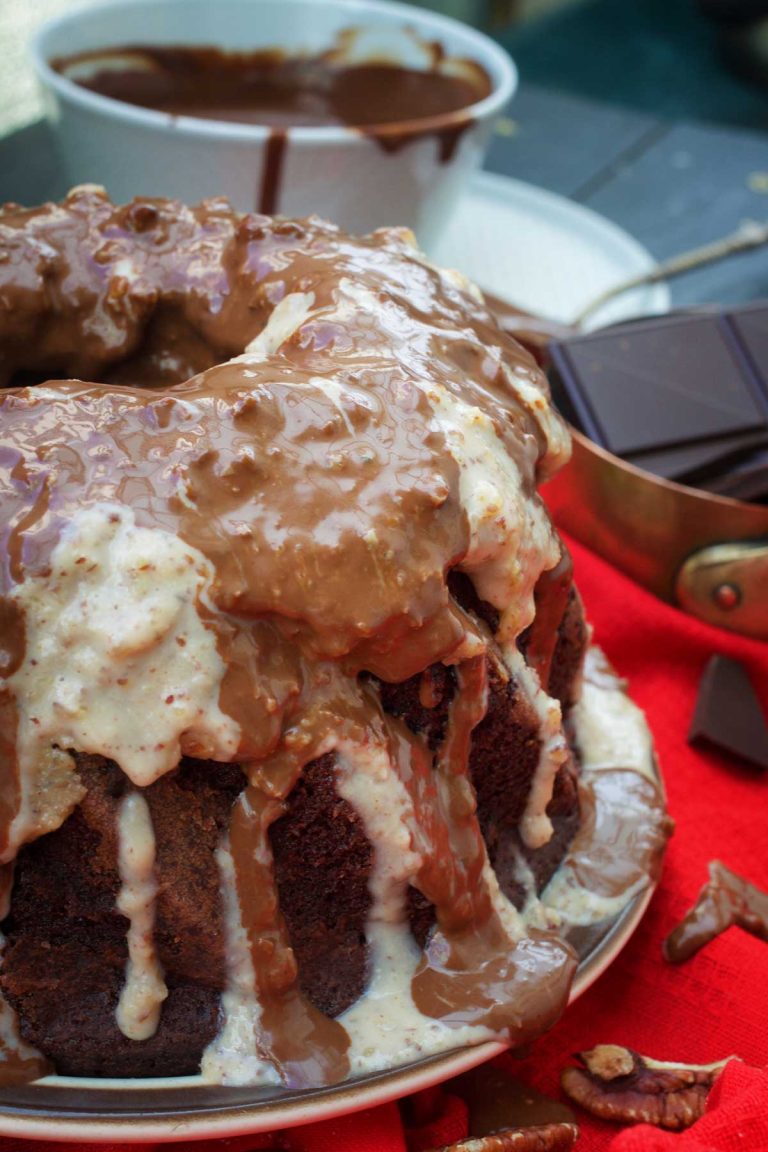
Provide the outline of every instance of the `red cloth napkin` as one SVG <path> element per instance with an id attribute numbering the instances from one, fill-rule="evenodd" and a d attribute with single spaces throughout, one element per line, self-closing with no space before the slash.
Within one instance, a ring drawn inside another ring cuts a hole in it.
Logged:
<path id="1" fill-rule="evenodd" d="M 577 578 L 594 630 L 594 638 L 629 684 L 631 695 L 649 716 L 677 829 L 669 847 L 664 874 L 647 914 L 629 944 L 600 980 L 570 1008 L 552 1032 L 538 1042 L 524 1061 L 508 1055 L 499 1058 L 500 1066 L 549 1095 L 559 1096 L 559 1072 L 573 1053 L 603 1042 L 619 1043 L 660 1059 L 706 1063 L 736 1053 L 746 1064 L 730 1064 L 711 1093 L 708 1114 L 686 1134 L 667 1135 L 645 1127 L 624 1131 L 580 1113 L 578 1152 L 611 1152 L 768 1152 L 768 1072 L 758 1070 L 768 1064 L 768 946 L 734 927 L 681 967 L 670 966 L 661 958 L 661 942 L 691 904 L 707 877 L 707 861 L 717 858 L 764 889 L 768 889 L 768 775 L 716 752 L 689 749 L 686 740 L 701 671 L 713 651 L 743 660 L 768 711 L 768 646 L 703 625 L 663 604 L 578 544 L 570 540 Z M 413 1126 L 406 1132 L 395 1104 L 271 1135 L 174 1146 L 179 1149 L 236 1152 L 268 1148 L 302 1152 L 415 1152 L 455 1141 L 466 1133 L 466 1109 L 446 1086 L 415 1097 L 408 1112 Z M 31 1151 L 29 1142 L 0 1139 L 0 1152 Z M 53 1152 L 62 1145 L 38 1144 L 34 1152 Z"/>

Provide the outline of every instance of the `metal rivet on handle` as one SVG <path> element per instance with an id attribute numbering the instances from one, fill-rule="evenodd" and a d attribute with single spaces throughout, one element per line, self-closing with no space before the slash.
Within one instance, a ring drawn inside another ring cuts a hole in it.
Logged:
<path id="1" fill-rule="evenodd" d="M 717 606 L 723 610 L 730 610 L 736 607 L 740 604 L 742 597 L 741 589 L 736 585 L 732 583 L 722 583 L 713 589 L 712 595 L 713 599 Z"/>

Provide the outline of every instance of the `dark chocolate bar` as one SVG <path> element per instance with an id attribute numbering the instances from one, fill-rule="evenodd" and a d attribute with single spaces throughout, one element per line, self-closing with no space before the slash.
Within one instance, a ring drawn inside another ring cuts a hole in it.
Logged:
<path id="1" fill-rule="evenodd" d="M 688 737 L 690 744 L 706 744 L 736 756 L 764 769 L 768 769 L 768 724 L 744 664 L 716 653 L 709 660 L 701 680 L 695 711 Z"/>
<path id="2" fill-rule="evenodd" d="M 559 340 L 550 345 L 552 395 L 566 417 L 592 440 L 631 463 L 663 477 L 710 488 L 736 469 L 741 469 L 744 477 L 722 493 L 755 500 L 768 497 L 768 471 L 760 471 L 768 448 L 768 302 L 763 301 L 729 312 L 687 312 L 627 323 L 593 333 Z"/>

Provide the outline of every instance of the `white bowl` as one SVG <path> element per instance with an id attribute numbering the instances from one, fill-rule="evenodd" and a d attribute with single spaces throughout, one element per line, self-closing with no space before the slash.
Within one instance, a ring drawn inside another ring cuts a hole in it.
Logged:
<path id="1" fill-rule="evenodd" d="M 340 32 L 351 27 L 366 29 L 359 51 L 363 58 L 382 51 L 408 67 L 426 66 L 426 54 L 418 45 L 438 41 L 448 56 L 476 60 L 491 77 L 492 93 L 466 109 L 429 120 L 414 120 L 397 126 L 398 148 L 386 151 L 375 137 L 387 135 L 387 125 L 363 134 L 353 128 L 332 126 L 288 128 L 275 211 L 288 216 L 322 215 L 357 233 L 385 225 L 409 225 L 427 249 L 434 243 L 469 173 L 481 163 L 495 117 L 505 108 L 517 85 L 517 71 L 507 54 L 490 39 L 455 20 L 386 0 L 112 0 L 104 4 L 70 12 L 44 26 L 32 43 L 32 57 L 70 181 L 102 183 L 117 202 L 139 194 L 176 197 L 189 202 L 224 194 L 241 211 L 259 210 L 271 133 L 268 127 L 200 119 L 144 109 L 91 92 L 50 68 L 49 60 L 92 50 L 130 45 L 211 45 L 240 51 L 277 47 L 290 53 L 322 51 L 332 46 Z M 441 162 L 439 131 L 465 126 L 449 159 Z"/>

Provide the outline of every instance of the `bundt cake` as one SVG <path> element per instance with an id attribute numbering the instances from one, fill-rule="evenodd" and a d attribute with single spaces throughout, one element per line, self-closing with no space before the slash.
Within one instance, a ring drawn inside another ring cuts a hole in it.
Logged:
<path id="1" fill-rule="evenodd" d="M 81 187 L 60 204 L 29 210 L 8 204 L 0 217 L 0 618 L 2 789 L 4 1082 L 43 1075 L 142 1077 L 201 1073 L 213 1082 L 316 1086 L 494 1036 L 521 1044 L 552 1024 L 566 1003 L 577 956 L 555 930 L 573 893 L 588 901 L 589 886 L 572 855 L 592 799 L 579 778 L 581 760 L 626 771 L 649 758 L 646 729 L 610 673 L 595 666 L 582 693 L 588 635 L 568 559 L 535 488 L 568 455 L 568 437 L 532 358 L 498 329 L 477 291 L 460 276 L 431 267 L 406 231 L 387 229 L 356 240 L 326 222 L 236 215 L 224 201 L 193 207 L 149 198 L 116 208 L 99 188 Z M 610 887 L 610 854 L 593 863 L 600 916 L 641 884 L 663 841 L 659 790 L 640 764 L 646 820 L 643 863 Z"/>

